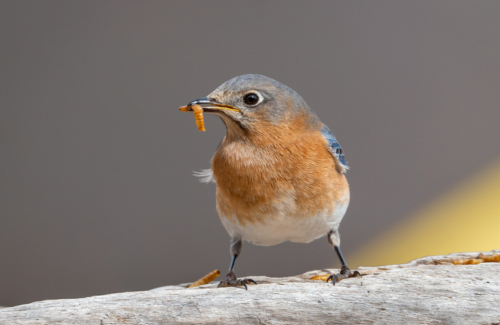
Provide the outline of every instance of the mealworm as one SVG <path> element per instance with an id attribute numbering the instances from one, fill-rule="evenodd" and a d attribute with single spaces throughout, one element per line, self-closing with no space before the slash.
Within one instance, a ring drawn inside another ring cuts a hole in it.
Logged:
<path id="1" fill-rule="evenodd" d="M 481 252 L 477 258 L 477 259 L 481 259 L 485 261 L 483 262 L 500 262 L 500 254 L 487 255 L 483 255 Z"/>
<path id="2" fill-rule="evenodd" d="M 455 265 L 462 265 L 475 264 L 479 264 L 485 262 L 500 262 L 500 254 L 484 255 L 481 253 L 474 259 L 462 259 L 451 261 Z"/>
<path id="3" fill-rule="evenodd" d="M 204 121 L 203 112 L 203 108 L 199 105 L 192 105 L 190 106 L 183 106 L 179 108 L 180 111 L 185 112 L 193 111 L 197 127 L 199 131 L 205 131 Z"/>
<path id="4" fill-rule="evenodd" d="M 220 271 L 218 270 L 213 270 L 215 271 L 211 272 L 202 278 L 189 285 L 188 288 L 196 287 L 210 283 L 212 281 L 220 275 Z"/>
<path id="5" fill-rule="evenodd" d="M 204 121 L 203 112 L 204 112 L 202 107 L 199 105 L 192 105 L 192 109 L 194 113 L 196 124 L 199 131 L 205 131 Z"/>
<path id="6" fill-rule="evenodd" d="M 330 275 L 328 274 L 324 275 L 319 275 L 311 277 L 310 280 L 317 280 L 326 281 L 327 279 Z"/>
<path id="7" fill-rule="evenodd" d="M 484 262 L 484 260 L 482 259 L 458 259 L 460 260 L 455 260 L 451 262 L 455 265 L 462 265 L 479 264 Z"/>

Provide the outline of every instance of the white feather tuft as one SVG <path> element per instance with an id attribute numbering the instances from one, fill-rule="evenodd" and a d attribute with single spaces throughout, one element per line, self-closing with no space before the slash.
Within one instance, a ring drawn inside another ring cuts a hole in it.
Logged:
<path id="1" fill-rule="evenodd" d="M 212 170 L 210 169 L 204 169 L 199 172 L 195 172 L 192 174 L 196 177 L 199 177 L 200 182 L 204 183 L 208 183 L 212 182 L 215 183 L 215 179 L 214 179 Z"/>

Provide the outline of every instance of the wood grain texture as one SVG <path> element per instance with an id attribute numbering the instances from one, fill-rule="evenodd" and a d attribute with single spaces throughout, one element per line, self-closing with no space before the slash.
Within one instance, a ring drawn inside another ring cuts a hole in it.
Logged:
<path id="1" fill-rule="evenodd" d="M 361 278 L 355 278 L 342 281 L 335 286 L 308 279 L 313 276 L 333 272 L 337 270 L 312 271 L 299 276 L 283 278 L 251 277 L 261 284 L 249 286 L 248 291 L 236 288 L 215 289 L 216 283 L 186 290 L 188 284 L 158 288 L 150 291 L 121 293 L 80 299 L 51 300 L 2 309 L 0 313 L 0 324 L 97 324 L 293 324 L 498 324 L 500 320 L 500 263 L 483 263 L 476 265 L 454 265 L 450 262 L 455 259 L 474 258 L 478 253 L 466 253 L 444 256 L 428 257 L 405 264 L 360 269 L 365 275 Z"/>

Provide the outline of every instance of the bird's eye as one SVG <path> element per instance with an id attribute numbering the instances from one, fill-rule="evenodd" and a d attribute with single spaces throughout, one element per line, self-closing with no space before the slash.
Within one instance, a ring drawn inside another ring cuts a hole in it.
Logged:
<path id="1" fill-rule="evenodd" d="M 263 98 L 256 93 L 252 92 L 251 93 L 247 93 L 243 98 L 244 102 L 249 106 L 255 106 L 261 102 Z"/>

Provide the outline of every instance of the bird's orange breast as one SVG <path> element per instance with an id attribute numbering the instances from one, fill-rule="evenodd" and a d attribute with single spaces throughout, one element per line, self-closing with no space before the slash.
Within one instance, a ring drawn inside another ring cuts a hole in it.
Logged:
<path id="1" fill-rule="evenodd" d="M 321 212 L 333 213 L 337 204 L 343 204 L 349 200 L 349 188 L 345 176 L 337 171 L 336 166 L 337 162 L 328 151 L 326 142 L 319 130 L 310 130 L 302 118 L 297 118 L 284 126 L 262 125 L 257 132 L 251 132 L 246 138 L 225 138 L 212 159 L 212 169 L 217 185 L 216 199 L 219 215 L 241 225 L 259 223 L 265 223 L 267 219 L 277 215 L 284 215 L 296 218 L 306 218 L 314 216 Z"/>

